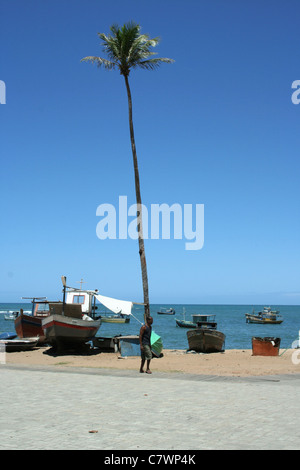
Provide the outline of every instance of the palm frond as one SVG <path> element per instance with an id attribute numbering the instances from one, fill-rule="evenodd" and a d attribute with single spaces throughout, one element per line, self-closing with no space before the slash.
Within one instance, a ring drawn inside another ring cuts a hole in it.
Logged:
<path id="1" fill-rule="evenodd" d="M 172 59 L 166 58 L 152 58 L 154 59 L 143 60 L 139 62 L 135 65 L 133 65 L 133 68 L 138 67 L 149 70 L 153 70 L 159 67 L 161 63 L 171 63 L 176 62 Z"/>
<path id="2" fill-rule="evenodd" d="M 111 69 L 115 68 L 117 64 L 112 61 L 99 57 L 93 56 L 88 56 L 82 59 L 81 58 L 81 62 L 90 62 L 94 63 L 99 67 L 103 66 L 107 69 Z"/>

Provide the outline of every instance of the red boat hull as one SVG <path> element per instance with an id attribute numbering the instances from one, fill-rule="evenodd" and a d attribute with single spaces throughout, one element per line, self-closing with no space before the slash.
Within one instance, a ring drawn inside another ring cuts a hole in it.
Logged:
<path id="1" fill-rule="evenodd" d="M 20 338 L 36 337 L 39 336 L 39 340 L 38 344 L 44 344 L 46 340 L 45 334 L 42 328 L 42 320 L 44 316 L 40 317 L 36 316 L 27 315 L 20 313 L 15 321 L 15 329 L 18 336 Z"/>

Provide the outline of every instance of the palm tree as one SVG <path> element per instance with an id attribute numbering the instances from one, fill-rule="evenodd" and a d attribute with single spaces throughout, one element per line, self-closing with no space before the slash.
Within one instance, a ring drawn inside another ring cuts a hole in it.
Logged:
<path id="1" fill-rule="evenodd" d="M 165 58 L 153 58 L 154 53 L 150 49 L 159 43 L 159 38 L 151 39 L 147 34 L 140 34 L 141 27 L 133 22 L 125 24 L 120 28 L 117 24 L 110 27 L 111 34 L 107 36 L 103 33 L 97 33 L 102 41 L 102 45 L 108 59 L 100 57 L 89 56 L 82 59 L 82 61 L 95 63 L 99 67 L 103 67 L 106 69 L 119 69 L 120 74 L 124 76 L 128 98 L 129 120 L 130 135 L 134 169 L 137 210 L 137 226 L 142 278 L 145 312 L 145 319 L 150 315 L 148 281 L 142 222 L 142 205 L 139 176 L 138 164 L 133 125 L 132 110 L 132 100 L 128 77 L 131 69 L 138 68 L 149 70 L 154 70 L 162 63 L 168 63 L 175 62 L 171 59 Z"/>

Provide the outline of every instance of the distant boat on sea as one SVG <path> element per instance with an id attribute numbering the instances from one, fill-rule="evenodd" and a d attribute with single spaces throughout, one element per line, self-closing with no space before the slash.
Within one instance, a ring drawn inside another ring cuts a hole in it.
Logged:
<path id="1" fill-rule="evenodd" d="M 263 311 L 259 312 L 255 315 L 254 310 L 252 314 L 246 313 L 245 315 L 246 319 L 246 323 L 263 324 L 281 324 L 283 321 L 281 314 L 280 316 L 278 310 L 271 311 L 271 307 L 264 307 Z"/>
<path id="2" fill-rule="evenodd" d="M 11 321 L 9 320 L 14 321 L 18 315 L 19 312 L 15 311 L 8 311 L 8 312 L 4 314 L 4 319 L 9 321 Z"/>
<path id="3" fill-rule="evenodd" d="M 173 308 L 169 308 L 169 309 L 164 308 L 160 307 L 162 308 L 157 312 L 157 314 L 164 315 L 173 315 L 175 314 L 175 310 Z"/>
<path id="4" fill-rule="evenodd" d="M 188 320 L 185 319 L 185 308 L 183 308 L 183 320 L 175 318 L 176 324 L 176 326 L 183 328 L 196 328 L 197 326 L 197 324 L 192 321 Z"/>
<path id="5" fill-rule="evenodd" d="M 103 314 L 101 313 L 100 315 L 102 323 L 111 323 L 122 324 L 129 323 L 130 321 L 130 317 L 127 315 L 125 316 L 121 314 L 113 314 L 115 315 L 107 314 Z"/>

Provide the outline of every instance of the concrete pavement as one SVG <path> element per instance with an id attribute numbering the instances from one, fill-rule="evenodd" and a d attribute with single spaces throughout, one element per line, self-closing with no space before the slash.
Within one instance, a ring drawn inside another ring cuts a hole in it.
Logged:
<path id="1" fill-rule="evenodd" d="M 189 450 L 224 449 L 300 449 L 300 428 L 298 424 L 300 413 L 300 375 L 239 378 L 204 376 L 175 373 L 155 373 L 149 375 L 127 370 L 93 369 L 58 367 L 32 367 L 0 365 L 0 449 L 92 449 L 115 450 Z"/>

